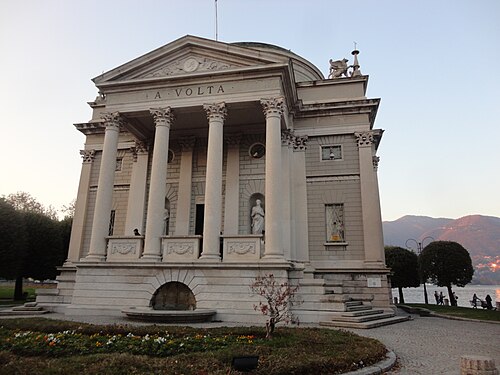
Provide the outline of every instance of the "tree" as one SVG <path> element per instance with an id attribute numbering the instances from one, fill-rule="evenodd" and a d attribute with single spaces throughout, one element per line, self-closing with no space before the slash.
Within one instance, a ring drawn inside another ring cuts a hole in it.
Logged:
<path id="1" fill-rule="evenodd" d="M 472 279 L 474 271 L 472 266 L 472 262 L 468 252 L 463 246 L 456 242 L 448 241 L 435 241 L 426 246 L 421 253 L 419 260 L 421 272 L 425 279 L 429 279 L 434 283 L 442 287 L 447 287 L 449 298 L 452 306 L 458 306 L 454 297 L 452 289 L 452 284 L 462 287 L 469 283 Z"/>
<path id="2" fill-rule="evenodd" d="M 62 221 L 58 221 L 56 211 L 50 206 L 46 208 L 28 193 L 19 192 L 0 199 L 0 240 L 1 245 L 0 254 L 2 261 L 0 267 L 0 277 L 16 280 L 14 296 L 15 300 L 23 299 L 22 283 L 24 278 L 29 277 L 39 280 L 43 280 L 56 277 L 58 266 L 63 264 L 67 254 L 71 224 L 71 218 L 68 217 Z"/>
<path id="3" fill-rule="evenodd" d="M 26 247 L 25 240 L 25 231 L 23 219 L 21 213 L 15 210 L 14 206 L 5 199 L 0 197 L 0 277 L 8 279 L 16 279 L 21 272 L 23 263 L 25 258 Z M 18 285 L 16 282 L 15 299 L 22 299 L 22 284 Z"/>
<path id="4" fill-rule="evenodd" d="M 398 288 L 400 303 L 405 303 L 403 292 L 403 288 L 410 287 L 418 287 L 420 284 L 420 280 L 418 266 L 418 256 L 411 251 L 400 247 L 386 246 L 385 249 L 385 256 L 386 264 L 391 270 L 391 283 L 393 288 Z"/>
<path id="5" fill-rule="evenodd" d="M 269 317 L 266 323 L 266 338 L 271 339 L 274 331 L 276 324 L 282 321 L 287 324 L 291 322 L 295 324 L 299 320 L 291 313 L 291 307 L 295 304 L 300 304 L 295 299 L 295 293 L 299 290 L 299 285 L 292 286 L 287 282 L 279 283 L 275 278 L 273 274 L 261 276 L 256 277 L 250 286 L 252 292 L 265 298 L 265 302 L 260 301 L 258 305 L 254 305 L 254 309 Z"/>

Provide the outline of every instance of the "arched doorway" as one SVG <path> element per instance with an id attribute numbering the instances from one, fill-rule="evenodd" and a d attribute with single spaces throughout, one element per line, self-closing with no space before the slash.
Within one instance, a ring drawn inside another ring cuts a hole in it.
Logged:
<path id="1" fill-rule="evenodd" d="M 154 294 L 151 301 L 151 305 L 154 310 L 196 310 L 196 300 L 194 295 L 188 286 L 179 282 L 168 282 L 160 287 Z"/>

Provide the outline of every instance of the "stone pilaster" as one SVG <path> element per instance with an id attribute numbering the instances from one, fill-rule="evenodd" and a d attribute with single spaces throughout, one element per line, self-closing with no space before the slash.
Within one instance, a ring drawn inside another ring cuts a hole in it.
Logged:
<path id="1" fill-rule="evenodd" d="M 281 185 L 282 181 L 281 174 L 282 163 L 281 152 L 281 117 L 284 112 L 284 98 L 261 99 L 261 104 L 263 108 L 266 119 L 266 141 L 265 188 L 266 209 L 265 230 L 265 247 L 264 258 L 270 260 L 283 260 L 282 234 L 283 216 L 281 200 Z"/>
<path id="2" fill-rule="evenodd" d="M 155 125 L 155 135 L 151 173 L 147 212 L 145 236 L 145 245 L 143 255 L 141 259 L 145 261 L 161 261 L 161 236 L 163 235 L 165 208 L 166 184 L 168 157 L 169 135 L 171 125 L 173 121 L 173 115 L 170 107 L 150 109 Z"/>
<path id="3" fill-rule="evenodd" d="M 281 170 L 282 186 L 281 192 L 282 196 L 282 211 L 283 215 L 282 230 L 282 245 L 284 252 L 284 257 L 288 260 L 295 259 L 295 253 L 294 238 L 292 228 L 292 222 L 293 218 L 292 214 L 293 206 L 292 201 L 291 180 L 292 176 L 291 171 L 293 167 L 292 163 L 293 137 L 293 132 L 287 129 L 281 132 L 281 156 L 282 166 Z"/>
<path id="4" fill-rule="evenodd" d="M 220 240 L 221 224 L 222 202 L 222 175 L 223 153 L 223 125 L 227 112 L 225 103 L 219 103 L 215 104 L 204 104 L 204 110 L 206 111 L 209 123 L 209 129 L 207 155 L 206 184 L 205 191 L 205 205 L 203 239 L 203 251 L 199 259 L 220 261 Z"/>
<path id="5" fill-rule="evenodd" d="M 239 211 L 239 178 L 240 160 L 239 155 L 241 135 L 233 135 L 225 138 L 226 143 L 228 146 L 227 156 L 226 175 L 225 200 L 224 225 L 224 235 L 238 235 Z"/>
<path id="6" fill-rule="evenodd" d="M 88 196 L 91 170 L 95 155 L 95 150 L 91 149 L 92 150 L 79 150 L 83 160 L 82 165 L 77 196 L 74 215 L 72 223 L 71 233 L 68 253 L 68 257 L 65 263 L 71 263 L 80 260 L 80 252 L 83 236 L 83 230 L 87 209 Z"/>
<path id="7" fill-rule="evenodd" d="M 361 194 L 361 198 L 363 225 L 364 244 L 365 252 L 365 264 L 369 267 L 383 267 L 385 263 L 383 236 L 379 194 L 377 177 L 374 168 L 373 158 L 375 147 L 375 139 L 376 133 L 372 131 L 358 132 L 354 134 L 357 141 L 359 153 Z"/>
<path id="8" fill-rule="evenodd" d="M 294 172 L 292 184 L 293 199 L 292 200 L 294 206 L 293 210 L 294 224 L 293 232 L 295 236 L 296 257 L 294 260 L 305 263 L 309 262 L 308 233 L 307 196 L 305 152 L 307 148 L 308 136 L 294 136 L 294 151 L 292 157 L 292 164 L 294 168 Z"/>
<path id="9" fill-rule="evenodd" d="M 117 151 L 119 133 L 122 120 L 118 112 L 113 113 L 104 113 L 102 116 L 105 126 L 105 132 L 103 149 L 100 168 L 94 212 L 90 245 L 89 252 L 85 259 L 88 261 L 104 261 L 106 254 L 106 237 L 108 234 L 110 217 L 111 213 Z"/>
<path id="10" fill-rule="evenodd" d="M 143 233 L 143 225 L 145 206 L 146 188 L 146 184 L 148 164 L 148 146 L 142 142 L 136 141 L 134 146 L 130 148 L 133 158 L 133 163 L 127 209 L 127 214 L 125 228 L 125 236 L 134 235 L 134 229 L 138 229 L 140 233 Z"/>
<path id="11" fill-rule="evenodd" d="M 178 140 L 181 147 L 180 172 L 179 183 L 175 227 L 175 235 L 180 236 L 189 234 L 190 216 L 191 209 L 192 175 L 193 151 L 196 139 L 193 137 L 188 137 Z"/>

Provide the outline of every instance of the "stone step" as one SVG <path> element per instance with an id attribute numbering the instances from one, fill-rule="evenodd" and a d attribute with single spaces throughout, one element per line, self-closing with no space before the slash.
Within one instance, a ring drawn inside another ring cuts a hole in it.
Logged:
<path id="1" fill-rule="evenodd" d="M 325 281 L 322 279 L 301 279 L 300 282 L 300 286 L 323 286 L 325 285 Z"/>
<path id="2" fill-rule="evenodd" d="M 369 310 L 351 311 L 347 311 L 342 313 L 342 316 L 353 316 L 351 317 L 358 316 L 362 316 L 369 315 L 380 314 L 386 312 L 382 309 L 371 309 Z"/>
<path id="3" fill-rule="evenodd" d="M 322 298 L 319 300 L 322 302 L 338 302 L 347 303 L 348 299 L 349 301 L 349 296 L 341 294 L 327 294 Z"/>
<path id="4" fill-rule="evenodd" d="M 54 296 L 59 294 L 59 289 L 53 288 L 38 288 L 40 289 L 36 289 L 36 295 L 38 296 L 42 295 L 47 296 L 49 295 Z"/>
<path id="5" fill-rule="evenodd" d="M 370 310 L 373 308 L 370 306 L 361 305 L 359 306 L 346 306 L 346 311 L 350 312 L 355 311 L 363 311 Z"/>
<path id="6" fill-rule="evenodd" d="M 365 322 L 355 322 L 333 321 L 325 321 L 319 322 L 319 325 L 322 326 L 337 327 L 350 328 L 369 329 L 378 327 L 397 323 L 402 322 L 409 320 L 409 316 L 392 316 L 392 317 L 381 319 Z"/>
<path id="7" fill-rule="evenodd" d="M 379 313 L 371 315 L 360 316 L 350 317 L 352 316 L 335 315 L 332 319 L 332 321 L 339 322 L 348 322 L 359 323 L 372 321 L 386 319 L 394 316 L 394 313 L 386 312 L 381 312 L 383 313 Z"/>
<path id="8" fill-rule="evenodd" d="M 352 306 L 358 306 L 363 305 L 363 302 L 361 301 L 356 301 L 350 300 L 345 303 L 345 305 L 349 307 Z"/>
<path id="9" fill-rule="evenodd" d="M 0 316 L 10 316 L 29 315 L 39 315 L 49 313 L 49 311 L 45 310 L 40 310 L 30 311 L 32 310 L 27 311 L 21 310 L 22 311 L 11 309 L 7 309 L 9 310 L 0 310 Z"/>

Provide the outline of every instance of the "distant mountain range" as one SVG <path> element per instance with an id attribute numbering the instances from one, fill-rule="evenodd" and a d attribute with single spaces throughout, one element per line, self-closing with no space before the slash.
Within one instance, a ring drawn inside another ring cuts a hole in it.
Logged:
<path id="1" fill-rule="evenodd" d="M 424 247 L 433 240 L 441 240 L 458 242 L 469 251 L 475 270 L 473 283 L 482 284 L 495 284 L 500 285 L 500 218 L 491 216 L 473 215 L 463 217 L 458 219 L 440 218 L 407 215 L 396 220 L 383 222 L 384 240 L 386 245 L 398 246 L 406 248 L 406 240 L 413 239 L 423 242 Z M 415 250 L 416 245 L 413 240 L 407 243 Z M 497 265 L 495 269 L 493 263 Z"/>

